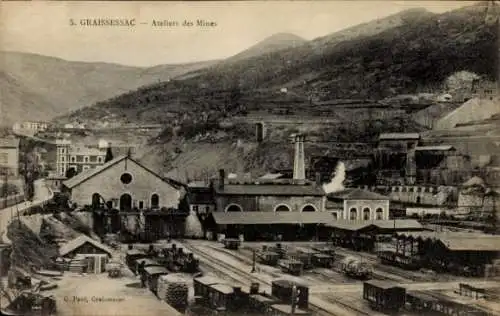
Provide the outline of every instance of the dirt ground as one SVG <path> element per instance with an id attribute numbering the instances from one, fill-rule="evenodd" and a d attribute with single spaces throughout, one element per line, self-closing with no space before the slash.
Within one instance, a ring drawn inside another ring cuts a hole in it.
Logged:
<path id="1" fill-rule="evenodd" d="M 107 273 L 82 275 L 67 272 L 58 282 L 58 288 L 47 293 L 53 294 L 57 302 L 58 315 L 75 315 L 82 316 L 87 315 L 91 316 L 106 315 L 118 315 L 122 316 L 149 315 L 175 316 L 180 314 L 166 303 L 160 300 L 148 289 L 144 288 L 140 288 L 140 283 L 138 278 L 134 277 L 132 273 L 123 267 L 124 276 L 120 278 L 109 278 Z"/>

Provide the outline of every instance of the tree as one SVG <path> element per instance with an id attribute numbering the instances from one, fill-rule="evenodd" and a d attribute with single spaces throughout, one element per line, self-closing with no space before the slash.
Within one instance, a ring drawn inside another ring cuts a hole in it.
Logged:
<path id="1" fill-rule="evenodd" d="M 109 161 L 113 160 L 113 154 L 111 148 L 112 147 L 108 147 L 106 153 L 105 159 L 105 163 Z"/>

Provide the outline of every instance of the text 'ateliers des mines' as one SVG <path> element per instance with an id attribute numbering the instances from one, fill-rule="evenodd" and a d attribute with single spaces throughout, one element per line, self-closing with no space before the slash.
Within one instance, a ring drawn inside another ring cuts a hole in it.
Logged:
<path id="1" fill-rule="evenodd" d="M 70 26 L 95 27 L 134 27 L 138 25 L 149 25 L 155 27 L 216 27 L 217 23 L 216 22 L 203 19 L 189 20 L 157 20 L 153 19 L 149 21 L 139 21 L 134 18 L 86 18 L 82 19 L 69 19 Z"/>

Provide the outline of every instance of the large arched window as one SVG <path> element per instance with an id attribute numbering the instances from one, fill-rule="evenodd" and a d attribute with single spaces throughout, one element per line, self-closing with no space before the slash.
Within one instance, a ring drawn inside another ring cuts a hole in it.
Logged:
<path id="1" fill-rule="evenodd" d="M 100 203 L 100 197 L 99 193 L 94 193 L 92 196 L 92 207 L 99 207 Z"/>
<path id="2" fill-rule="evenodd" d="M 376 219 L 378 220 L 382 220 L 383 218 L 383 212 L 382 208 L 377 208 L 376 211 Z"/>
<path id="3" fill-rule="evenodd" d="M 158 208 L 159 206 L 159 198 L 158 194 L 154 193 L 156 194 L 152 194 L 151 199 L 151 208 Z"/>
<path id="4" fill-rule="evenodd" d="M 291 211 L 290 207 L 284 204 L 280 204 L 282 205 L 278 205 L 275 209 L 275 212 L 287 212 Z"/>
<path id="5" fill-rule="evenodd" d="M 338 219 L 338 215 L 337 212 L 332 212 L 333 219 L 336 220 Z"/>
<path id="6" fill-rule="evenodd" d="M 363 211 L 363 219 L 365 220 L 369 220 L 370 218 L 370 212 L 371 212 L 369 208 L 364 208 Z"/>
<path id="7" fill-rule="evenodd" d="M 356 220 L 357 218 L 357 209 L 355 208 L 351 208 L 349 214 L 349 219 L 352 220 Z"/>
<path id="8" fill-rule="evenodd" d="M 315 212 L 316 210 L 316 208 L 312 205 L 307 205 L 302 208 L 302 212 Z"/>
<path id="9" fill-rule="evenodd" d="M 241 206 L 237 204 L 230 204 L 226 209 L 225 211 L 228 212 L 241 212 L 243 211 Z"/>

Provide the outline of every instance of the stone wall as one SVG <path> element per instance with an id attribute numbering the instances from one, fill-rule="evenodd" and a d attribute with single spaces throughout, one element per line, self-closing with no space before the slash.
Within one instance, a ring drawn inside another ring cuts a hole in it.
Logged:
<path id="1" fill-rule="evenodd" d="M 216 197 L 216 211 L 225 211 L 230 206 L 234 204 L 240 206 L 243 211 L 253 211 L 274 212 L 277 207 L 281 205 L 288 207 L 291 211 L 300 212 L 305 206 L 310 205 L 314 207 L 318 211 L 323 211 L 324 209 L 325 197 L 304 196 L 261 196 L 239 195 L 220 195 Z"/>

